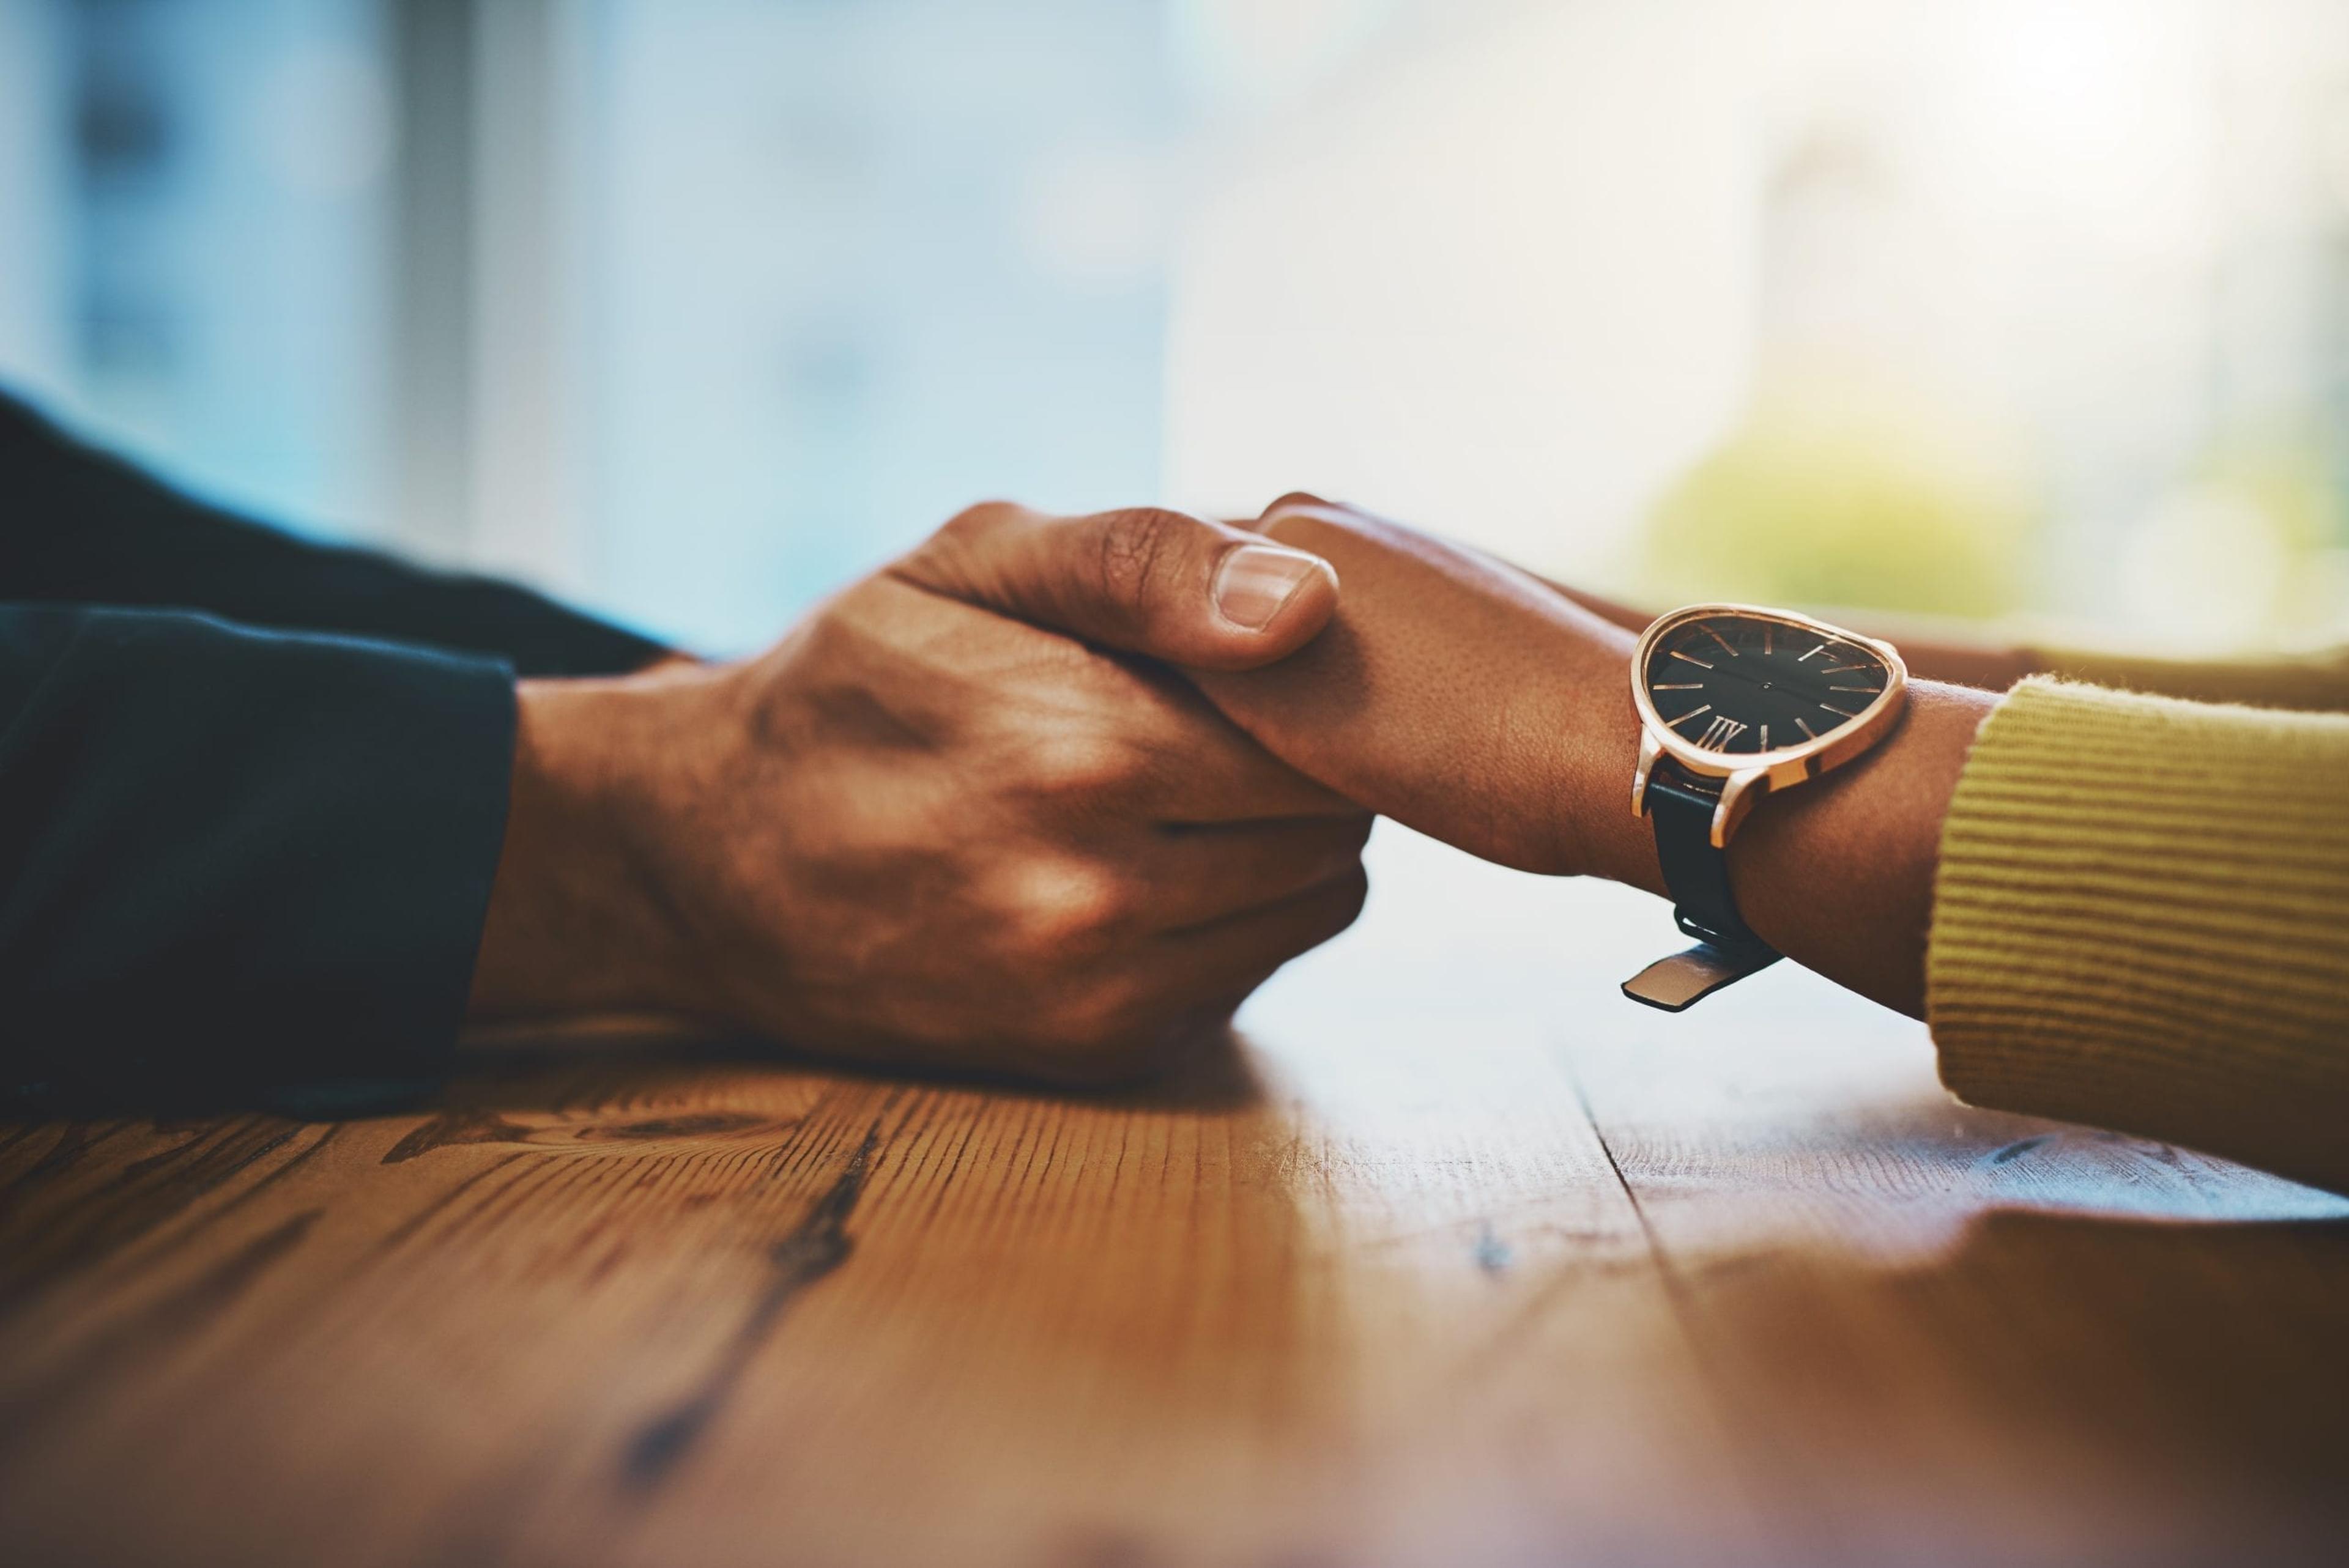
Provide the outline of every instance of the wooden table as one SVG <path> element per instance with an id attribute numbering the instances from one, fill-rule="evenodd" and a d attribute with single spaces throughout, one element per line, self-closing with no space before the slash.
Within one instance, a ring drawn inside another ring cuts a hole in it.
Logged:
<path id="1" fill-rule="evenodd" d="M 1236 1046 L 1152 1091 L 1104 1099 L 863 1078 L 691 1046 L 489 1050 L 428 1114 L 318 1124 L 259 1114 L 0 1128 L 0 1552 L 11 1563 L 1092 1564 L 2222 1563 L 2344 1560 L 2349 1540 L 2349 1203 L 2178 1149 L 1956 1107 L 1938 1090 L 1922 1031 L 1785 965 L 1677 1020 L 1621 1002 L 1613 983 L 1666 940 L 1661 910 L 1620 890 L 1517 878 L 1382 828 L 1366 921 L 1253 1002 Z"/>

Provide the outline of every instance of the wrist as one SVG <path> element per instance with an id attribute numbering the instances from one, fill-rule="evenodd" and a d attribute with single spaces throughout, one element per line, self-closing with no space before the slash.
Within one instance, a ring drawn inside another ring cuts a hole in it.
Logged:
<path id="1" fill-rule="evenodd" d="M 686 1001 L 681 958 L 688 945 L 666 918 L 642 845 L 664 753 L 654 732 L 657 676 L 605 680 L 525 680 L 517 684 L 515 748 L 505 835 L 477 963 L 470 1012 L 477 1018 L 674 1010 Z"/>
<path id="2" fill-rule="evenodd" d="M 1562 867 L 1661 893 L 1662 884 L 1651 825 L 1632 810 L 1632 783 L 1640 753 L 1641 729 L 1630 688 L 1635 635 L 1585 611 L 1570 628 L 1570 656 L 1558 665 L 1577 689 L 1572 704 L 1576 717 L 1568 744 L 1559 748 L 1550 795 L 1558 814 L 1560 847 L 1557 857 Z"/>
<path id="3" fill-rule="evenodd" d="M 1662 896 L 1665 888 L 1651 821 L 1634 807 L 1633 788 L 1641 738 L 1640 726 L 1628 690 L 1628 675 L 1625 688 L 1609 706 L 1612 710 L 1603 727 L 1605 763 L 1584 787 L 1586 802 L 1578 812 L 1588 839 L 1584 851 L 1591 873 Z"/>

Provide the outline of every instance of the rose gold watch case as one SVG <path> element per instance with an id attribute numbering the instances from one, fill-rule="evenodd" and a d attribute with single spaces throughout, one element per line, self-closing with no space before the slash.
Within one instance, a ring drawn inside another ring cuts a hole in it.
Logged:
<path id="1" fill-rule="evenodd" d="M 1906 707 L 1907 666 L 1893 645 L 1791 611 L 1727 603 L 1689 605 L 1659 617 L 1642 633 L 1632 659 L 1630 686 L 1643 731 L 1630 802 L 1635 816 L 1645 816 L 1648 783 L 1657 758 L 1667 754 L 1692 773 L 1724 780 L 1711 828 L 1713 846 L 1723 849 L 1761 794 L 1792 787 L 1843 765 L 1876 746 L 1896 727 Z M 1652 650 L 1662 637 L 1689 622 L 1721 615 L 1766 620 L 1866 650 L 1881 659 L 1887 670 L 1886 686 L 1857 717 L 1827 735 L 1791 747 L 1734 758 L 1700 747 L 1670 728 L 1660 717 L 1647 689 L 1647 668 Z"/>

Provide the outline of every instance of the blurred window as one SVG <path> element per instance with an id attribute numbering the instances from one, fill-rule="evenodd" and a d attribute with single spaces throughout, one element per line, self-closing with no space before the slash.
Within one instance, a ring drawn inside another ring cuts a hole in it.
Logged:
<path id="1" fill-rule="evenodd" d="M 10 236 L 0 284 L 0 377 L 42 395 L 107 438 L 131 445 L 202 490 L 331 531 L 371 531 L 388 521 L 382 391 L 384 214 L 393 137 L 374 6 L 362 0 L 0 0 L 0 50 L 13 81 L 0 84 L 11 174 L 0 178 L 0 232 Z"/>
<path id="2" fill-rule="evenodd" d="M 1054 508 L 1094 508 L 1151 497 L 1159 486 L 1167 181 L 1177 114 L 1162 5 L 1131 0 L 612 0 L 599 7 L 582 191 L 593 320 L 590 370 L 599 585 L 654 621 L 740 645 L 771 634 L 783 614 L 901 549 L 970 500 L 1005 494 Z"/>
<path id="3" fill-rule="evenodd" d="M 1296 486 L 1334 493 L 1652 601 L 1713 593 L 1971 617 L 2042 616 L 2185 648 L 2317 638 L 2349 619 L 2349 28 L 2333 0 L 0 0 L 0 374 L 202 488 L 294 521 L 519 573 L 710 648 L 746 647 L 973 500 L 1001 494 L 1070 509 L 1150 500 L 1238 511 Z"/>

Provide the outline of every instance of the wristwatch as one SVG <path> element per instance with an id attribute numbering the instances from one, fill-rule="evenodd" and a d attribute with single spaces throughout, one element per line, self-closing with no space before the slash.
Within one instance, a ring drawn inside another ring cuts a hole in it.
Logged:
<path id="1" fill-rule="evenodd" d="M 1621 987 L 1631 999 L 1675 1013 L 1781 956 L 1751 930 L 1738 911 L 1729 880 L 1725 850 L 1741 821 L 1762 795 L 1792 788 L 1857 758 L 1886 738 L 1899 724 L 1906 704 L 1907 671 L 1894 646 L 1789 611 L 1711 603 L 1672 611 L 1648 626 L 1634 652 L 1630 686 L 1643 732 L 1632 790 L 1633 810 L 1651 820 L 1662 874 L 1679 927 L 1697 945 L 1649 965 Z"/>

